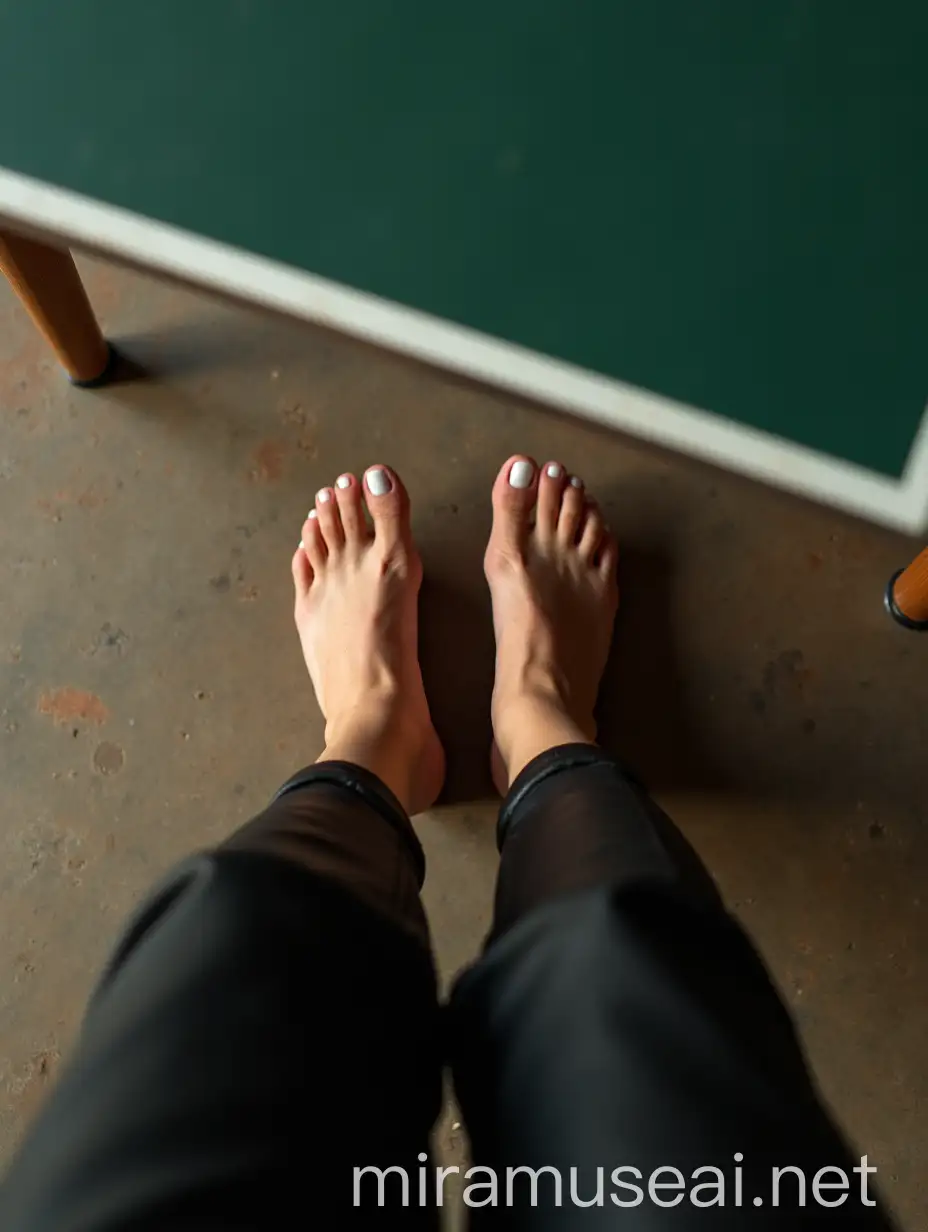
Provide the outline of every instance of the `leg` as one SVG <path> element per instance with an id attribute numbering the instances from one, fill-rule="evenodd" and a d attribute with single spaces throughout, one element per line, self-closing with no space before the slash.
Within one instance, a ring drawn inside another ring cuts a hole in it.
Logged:
<path id="1" fill-rule="evenodd" d="M 887 609 L 896 621 L 909 629 L 928 630 L 928 547 L 912 562 L 909 567 L 893 575 L 887 588 L 886 597 Z"/>
<path id="2" fill-rule="evenodd" d="M 0 1192 L 0 1224 L 7 1231 L 194 1227 L 212 1230 L 314 1224 L 351 1228 L 366 1226 L 371 1214 L 353 1208 L 353 1167 L 401 1165 L 414 1172 L 441 1104 L 441 1078 L 435 981 L 417 888 L 423 860 L 407 819 L 389 792 L 362 768 L 329 763 L 300 775 L 267 810 L 216 851 L 187 861 L 152 895 L 128 927 L 92 999 L 75 1054 L 17 1156 Z M 419 1211 L 415 1228 L 431 1228 L 429 1211 Z"/>
<path id="3" fill-rule="evenodd" d="M 798 1181 L 786 1173 L 778 1209 L 771 1209 L 774 1167 L 803 1167 L 808 1187 L 820 1167 L 843 1168 L 850 1184 L 834 1226 L 889 1227 L 869 1191 L 864 1203 L 849 1153 L 814 1094 L 790 1020 L 753 948 L 723 907 L 708 875 L 673 825 L 615 761 L 595 747 L 592 706 L 615 609 L 614 548 L 594 509 L 564 488 L 563 467 L 541 474 L 505 468 L 494 490 L 494 529 L 486 559 L 499 643 L 494 714 L 498 773 L 508 792 L 500 817 L 501 863 L 493 929 L 483 957 L 459 981 L 452 998 L 451 1044 L 455 1084 L 477 1163 L 496 1170 L 499 1205 L 475 1209 L 471 1225 L 553 1230 L 592 1227 L 743 1227 L 743 1212 L 699 1208 L 765 1205 L 763 1226 L 808 1227 L 795 1212 Z M 538 1206 L 531 1205 L 531 1177 L 506 1178 L 509 1168 L 557 1169 L 563 1202 L 555 1204 L 557 1182 L 550 1172 L 537 1175 Z M 486 1175 L 473 1175 L 475 1204 L 487 1199 Z M 829 1215 L 809 1194 L 810 1220 Z M 519 1213 L 511 1218 L 504 1206 L 508 1184 Z M 538 486 L 536 527 L 528 522 Z M 669 1218 L 659 1207 L 680 1205 Z"/>
<path id="4" fill-rule="evenodd" d="M 96 384 L 106 375 L 110 362 L 110 349 L 100 330 L 70 253 L 7 231 L 0 231 L 0 269 L 7 277 L 16 293 L 75 384 Z"/>
<path id="5" fill-rule="evenodd" d="M 415 660 L 416 557 L 409 534 L 408 503 L 396 477 L 388 474 L 389 490 L 369 497 L 376 530 L 366 530 L 355 480 L 342 519 L 326 515 L 325 534 L 309 542 L 318 567 L 313 575 L 302 547 L 294 559 L 297 622 L 317 688 L 325 693 L 328 747 L 320 760 L 286 784 L 269 808 L 216 850 L 187 862 L 149 899 L 126 932 L 92 1000 L 75 1055 L 11 1168 L 0 1195 L 0 1224 L 5 1232 L 185 1228 L 215 1230 L 294 1226 L 366 1229 L 379 1220 L 377 1175 L 355 1178 L 355 1168 L 404 1168 L 412 1182 L 404 1228 L 435 1229 L 435 1210 L 418 1204 L 416 1178 L 441 1101 L 439 1014 L 426 924 L 418 895 L 425 863 L 407 814 L 413 802 L 424 806 L 440 784 L 435 745 Z M 395 1173 L 383 1181 L 388 1207 L 399 1206 L 402 1182 Z"/>

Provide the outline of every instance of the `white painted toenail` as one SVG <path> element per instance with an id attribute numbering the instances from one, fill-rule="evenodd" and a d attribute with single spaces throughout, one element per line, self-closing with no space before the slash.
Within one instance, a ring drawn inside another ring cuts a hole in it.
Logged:
<path id="1" fill-rule="evenodd" d="M 551 463 L 546 470 L 546 474 L 553 479 L 557 479 L 561 477 L 562 469 L 557 463 Z"/>
<path id="2" fill-rule="evenodd" d="M 299 549 L 303 549 L 304 545 L 302 540 L 300 540 L 298 545 Z"/>
<path id="3" fill-rule="evenodd" d="M 577 476 L 573 476 L 570 481 L 571 486 L 575 488 L 583 488 L 583 481 Z"/>
<path id="4" fill-rule="evenodd" d="M 326 489 L 322 489 L 317 494 L 316 498 L 319 503 L 325 503 L 331 499 L 331 495 L 330 491 Z"/>
<path id="5" fill-rule="evenodd" d="M 366 479 L 368 489 L 372 495 L 379 496 L 384 495 L 390 492 L 392 485 L 389 476 L 386 471 L 381 468 L 375 468 L 367 472 Z"/>
<path id="6" fill-rule="evenodd" d="M 313 509 L 308 512 L 307 519 L 316 519 L 318 515 L 317 514 L 317 510 Z"/>
<path id="7" fill-rule="evenodd" d="M 351 480 L 349 476 L 343 475 L 338 478 L 335 485 L 340 489 L 345 489 L 350 487 Z"/>
<path id="8" fill-rule="evenodd" d="M 523 460 L 519 460 L 512 465 L 509 475 L 509 483 L 513 488 L 522 489 L 528 488 L 532 483 L 534 475 L 534 470 L 533 466 L 530 462 Z"/>

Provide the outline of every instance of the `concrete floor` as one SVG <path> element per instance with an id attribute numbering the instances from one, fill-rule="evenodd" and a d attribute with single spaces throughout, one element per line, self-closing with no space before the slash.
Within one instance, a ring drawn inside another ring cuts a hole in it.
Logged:
<path id="1" fill-rule="evenodd" d="M 445 979 L 474 955 L 488 922 L 495 864 L 494 805 L 486 764 L 493 639 L 480 563 L 489 523 L 488 491 L 499 462 L 514 450 L 561 458 L 599 494 L 624 543 L 624 607 L 603 697 L 603 739 L 637 768 L 694 843 L 760 948 L 793 1010 L 826 1096 L 861 1153 L 867 1151 L 894 1208 L 911 1229 L 928 1206 L 928 800 L 926 789 L 928 642 L 891 625 L 880 605 L 884 581 L 920 544 L 321 332 L 243 310 L 93 260 L 80 262 L 106 331 L 145 375 L 93 394 L 70 389 L 5 286 L 0 286 L 0 737 L 3 790 L 0 874 L 0 1150 L 10 1152 L 67 1051 L 93 980 L 124 916 L 158 874 L 191 849 L 213 843 L 260 808 L 276 785 L 321 748 L 321 726 L 291 626 L 289 559 L 313 491 L 342 471 L 382 458 L 402 471 L 413 497 L 416 533 L 425 562 L 422 657 L 437 724 L 450 754 L 449 802 L 417 822 L 430 862 L 425 895 Z M 463 1150 L 461 1131 L 444 1127 L 445 1151 Z"/>

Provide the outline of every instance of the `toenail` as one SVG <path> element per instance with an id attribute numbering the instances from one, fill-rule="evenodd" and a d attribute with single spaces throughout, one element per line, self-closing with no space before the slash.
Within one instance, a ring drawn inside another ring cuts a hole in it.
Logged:
<path id="1" fill-rule="evenodd" d="M 372 495 L 379 496 L 384 495 L 391 491 L 392 487 L 392 483 L 389 475 L 383 468 L 375 468 L 367 472 L 366 479 L 368 489 Z"/>
<path id="2" fill-rule="evenodd" d="M 308 519 L 316 519 L 318 515 L 316 509 L 311 509 L 307 514 Z"/>
<path id="3" fill-rule="evenodd" d="M 528 488 L 532 483 L 534 475 L 534 469 L 532 463 L 524 460 L 518 460 L 512 465 L 509 475 L 509 483 L 513 488 L 522 489 Z"/>
<path id="4" fill-rule="evenodd" d="M 344 475 L 338 478 L 335 485 L 340 489 L 345 489 L 350 487 L 351 480 L 350 476 Z"/>
<path id="5" fill-rule="evenodd" d="M 551 463 L 546 469 L 547 476 L 553 479 L 557 479 L 561 477 L 562 469 L 560 465 L 556 463 Z"/>
<path id="6" fill-rule="evenodd" d="M 331 498 L 331 492 L 327 489 L 321 489 L 316 496 L 316 500 L 320 503 L 328 502 Z"/>
<path id="7" fill-rule="evenodd" d="M 575 488 L 583 488 L 583 481 L 577 476 L 573 476 L 570 481 L 571 486 Z"/>
<path id="8" fill-rule="evenodd" d="M 301 538 L 298 545 L 299 549 L 303 549 L 304 548 L 304 544 Z"/>

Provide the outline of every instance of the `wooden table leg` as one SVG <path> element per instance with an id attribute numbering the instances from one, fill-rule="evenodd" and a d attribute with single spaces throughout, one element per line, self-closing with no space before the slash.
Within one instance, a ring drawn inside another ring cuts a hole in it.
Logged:
<path id="1" fill-rule="evenodd" d="M 886 593 L 886 606 L 892 617 L 907 628 L 919 630 L 928 630 L 928 547 L 912 563 L 908 568 L 898 571 L 890 580 Z"/>
<path id="2" fill-rule="evenodd" d="M 102 382 L 108 374 L 112 352 L 99 327 L 70 253 L 4 230 L 0 230 L 0 269 L 7 277 L 20 299 L 75 384 L 92 385 Z"/>

